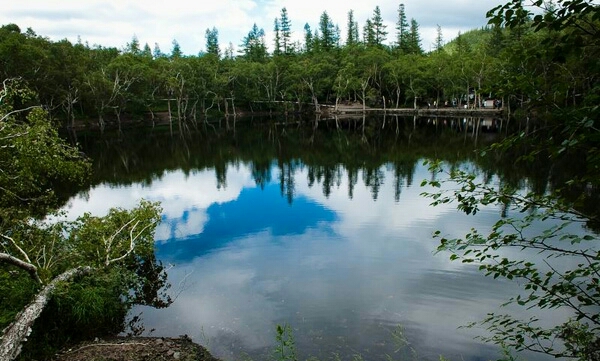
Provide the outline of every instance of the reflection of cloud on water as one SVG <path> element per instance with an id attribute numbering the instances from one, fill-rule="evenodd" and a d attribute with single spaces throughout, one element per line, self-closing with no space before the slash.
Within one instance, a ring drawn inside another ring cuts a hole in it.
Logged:
<path id="1" fill-rule="evenodd" d="M 275 324 L 289 322 L 294 326 L 302 346 L 310 350 L 311 341 L 318 342 L 324 350 L 334 350 L 340 339 L 368 346 L 390 341 L 389 328 L 399 323 L 407 325 L 407 337 L 415 347 L 436 352 L 452 344 L 457 355 L 481 347 L 473 343 L 470 332 L 455 330 L 463 323 L 483 318 L 488 310 L 504 300 L 505 285 L 489 283 L 472 267 L 449 262 L 447 256 L 432 256 L 437 242 L 430 237 L 434 227 L 450 225 L 461 234 L 472 225 L 450 207 L 428 208 L 429 200 L 420 198 L 420 187 L 405 188 L 400 204 L 394 202 L 392 187 L 384 185 L 376 202 L 367 188 L 357 186 L 353 200 L 347 199 L 344 181 L 326 198 L 319 187 L 307 188 L 305 171 L 296 171 L 296 197 L 292 206 L 288 206 L 271 184 L 264 189 L 262 200 L 255 199 L 247 189 L 232 203 L 210 206 L 223 215 L 223 219 L 210 218 L 204 226 L 205 232 L 225 226 L 247 228 L 236 221 L 234 206 L 268 209 L 273 213 L 249 214 L 247 221 L 256 225 L 258 230 L 244 237 L 234 229 L 226 230 L 225 247 L 216 240 L 216 244 L 200 245 L 198 239 L 167 243 L 160 248 L 165 257 L 182 252 L 195 258 L 178 258 L 176 269 L 169 276 L 176 283 L 186 270 L 194 270 L 187 280 L 189 286 L 169 309 L 145 314 L 147 327 L 156 327 L 167 335 L 186 333 L 198 341 L 209 340 L 209 348 L 218 356 L 232 358 L 231 352 L 258 352 L 273 345 Z M 338 215 L 325 222 L 314 222 L 298 231 L 276 231 L 277 213 L 284 223 L 292 217 L 294 223 L 302 224 L 316 208 L 301 211 L 306 199 L 334 211 Z M 201 253 L 190 247 L 210 247 Z M 384 320 L 386 327 L 375 326 Z M 286 208 L 277 208 L 282 201 Z"/>
<path id="2" fill-rule="evenodd" d="M 398 324 L 406 325 L 406 337 L 416 349 L 431 352 L 422 359 L 437 359 L 439 352 L 452 359 L 496 358 L 494 351 L 472 341 L 472 336 L 481 330 L 456 330 L 458 326 L 481 319 L 518 289 L 513 283 L 493 281 L 482 276 L 474 266 L 449 261 L 447 254 L 433 255 L 438 243 L 431 235 L 437 228 L 450 237 L 463 236 L 471 227 L 485 229 L 499 216 L 500 211 L 490 206 L 474 217 L 468 217 L 455 210 L 453 205 L 429 206 L 430 200 L 419 196 L 424 189 L 418 186 L 419 180 L 432 178 L 425 167 L 415 167 L 415 185 L 403 187 L 399 203 L 394 201 L 393 170 L 381 168 L 385 178 L 376 202 L 363 180 L 360 171 L 353 199 L 347 197 L 347 175 L 342 173 L 339 184 L 326 197 L 318 184 L 308 187 L 306 168 L 298 167 L 295 172 L 295 197 L 291 205 L 281 196 L 278 184 L 270 183 L 262 190 L 254 186 L 248 166 L 228 167 L 227 189 L 216 190 L 215 172 L 203 171 L 186 177 L 180 172 L 169 173 L 150 187 L 135 186 L 112 189 L 100 187 L 90 191 L 90 206 L 73 200 L 72 210 L 101 208 L 107 204 L 134 205 L 139 197 L 161 201 L 164 207 L 163 222 L 157 233 L 159 258 L 176 264 L 169 274 L 174 294 L 183 288 L 174 305 L 164 310 L 144 310 L 146 329 L 156 328 L 158 335 L 176 336 L 184 333 L 207 345 L 217 356 L 233 360 L 243 351 L 259 353 L 273 345 L 275 325 L 288 322 L 294 327 L 299 349 L 324 352 L 334 351 L 342 338 L 350 348 L 360 344 L 366 347 L 390 341 L 389 329 Z"/>
<path id="3" fill-rule="evenodd" d="M 249 168 L 244 166 L 227 170 L 227 188 L 217 189 L 216 184 L 215 171 L 205 170 L 186 175 L 181 171 L 170 172 L 165 174 L 159 179 L 153 180 L 150 187 L 139 184 L 117 187 L 106 184 L 102 184 L 91 189 L 83 195 L 72 199 L 65 208 L 68 219 L 73 219 L 86 212 L 101 216 L 107 213 L 110 207 L 133 208 L 142 198 L 152 201 L 160 201 L 163 209 L 162 222 L 156 230 L 156 240 L 160 241 L 170 239 L 174 237 L 184 237 L 190 234 L 198 234 L 202 232 L 204 225 L 207 221 L 206 209 L 211 205 L 233 200 L 238 197 L 243 188 L 254 184 L 252 180 Z"/>
<path id="4" fill-rule="evenodd" d="M 174 234 L 173 242 L 169 241 L 157 245 L 157 255 L 170 262 L 179 263 L 186 263 L 197 257 L 227 246 L 236 240 L 267 231 L 275 236 L 304 234 L 309 229 L 317 227 L 321 224 L 328 224 L 335 219 L 335 214 L 324 207 L 309 200 L 304 197 L 297 197 L 292 208 L 280 195 L 279 187 L 272 184 L 262 190 L 256 187 L 244 189 L 234 201 L 226 202 L 219 204 L 215 203 L 208 207 L 205 213 L 208 219 L 201 232 L 184 234 L 185 235 Z M 180 228 L 172 228 L 180 234 Z M 175 223 L 184 223 L 183 219 Z"/>

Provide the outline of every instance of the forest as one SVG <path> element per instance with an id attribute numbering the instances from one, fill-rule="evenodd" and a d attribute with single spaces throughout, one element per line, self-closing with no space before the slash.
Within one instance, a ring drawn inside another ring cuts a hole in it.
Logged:
<path id="1" fill-rule="evenodd" d="M 260 111 L 298 112 L 319 111 L 321 104 L 334 105 L 354 103 L 367 107 L 390 108 L 430 106 L 480 107 L 489 99 L 505 102 L 507 110 L 518 108 L 521 114 L 542 113 L 551 109 L 596 104 L 599 98 L 597 83 L 597 39 L 587 35 L 585 27 L 594 28 L 594 23 L 583 22 L 582 36 L 577 38 L 579 52 L 568 48 L 570 43 L 560 43 L 561 31 L 550 27 L 536 29 L 531 15 L 517 26 L 509 27 L 494 23 L 482 29 L 475 29 L 445 43 L 440 27 L 433 51 L 425 52 L 422 47 L 417 19 L 410 20 L 403 4 L 399 4 L 396 29 L 386 29 L 378 6 L 361 29 L 350 9 L 347 18 L 348 33 L 343 35 L 325 11 L 320 17 L 317 30 L 305 25 L 303 42 L 292 42 L 290 30 L 292 18 L 284 7 L 274 23 L 275 42 L 268 53 L 264 30 L 254 26 L 242 40 L 239 49 L 235 54 L 231 43 L 224 50 L 218 39 L 218 28 L 206 28 L 206 48 L 196 56 L 183 56 L 176 39 L 169 54 L 139 43 L 135 36 L 120 49 L 64 40 L 53 42 L 29 29 L 24 31 L 13 23 L 0 27 L 0 78 L 5 79 L 18 78 L 37 93 L 39 100 L 61 126 L 73 126 L 78 123 L 97 125 L 102 128 L 108 123 L 119 127 L 123 120 L 159 120 L 157 113 L 168 114 L 168 120 L 180 123 L 197 122 L 211 115 L 226 115 Z M 550 2 L 537 16 L 550 23 L 557 7 Z"/>
<path id="2" fill-rule="evenodd" d="M 597 195 L 600 184 L 599 132 L 596 124 L 600 113 L 600 8 L 595 2 L 580 0 L 549 2 L 533 0 L 530 7 L 513 0 L 488 11 L 489 25 L 445 42 L 440 28 L 434 50 L 425 52 L 420 41 L 418 20 L 410 18 L 400 3 L 395 29 L 385 29 L 378 6 L 361 29 L 348 11 L 348 33 L 342 35 L 325 11 L 320 17 L 318 29 L 304 28 L 304 42 L 290 42 L 291 16 L 284 7 L 274 23 L 274 50 L 268 53 L 264 30 L 254 26 L 242 40 L 239 53 L 218 43 L 218 28 L 206 29 L 206 50 L 195 56 L 183 55 L 175 39 L 170 53 L 139 43 L 135 37 L 121 49 L 49 39 L 11 23 L 0 27 L 0 260 L 0 360 L 45 358 L 70 341 L 122 331 L 126 314 L 133 305 L 168 306 L 166 270 L 154 254 L 153 232 L 160 219 L 161 205 L 143 200 L 133 210 L 113 209 L 104 218 L 86 214 L 74 221 L 44 223 L 65 203 L 64 190 L 86 188 L 92 179 L 91 160 L 59 136 L 58 129 L 86 126 L 93 128 L 120 127 L 127 122 L 168 122 L 186 125 L 253 112 L 290 114 L 321 111 L 322 105 L 359 104 L 362 108 L 474 107 L 483 106 L 485 100 L 500 100 L 508 116 L 531 125 L 478 152 L 488 162 L 509 161 L 514 168 L 525 169 L 540 160 L 550 164 L 549 176 L 562 180 L 543 192 L 523 194 L 512 185 L 501 187 L 478 183 L 473 174 L 452 169 L 448 180 L 458 186 L 453 193 L 431 193 L 432 204 L 453 203 L 467 214 L 475 214 L 481 206 L 492 204 L 509 207 L 527 215 L 524 219 L 500 219 L 487 235 L 474 231 L 457 240 L 440 237 L 440 252 L 451 252 L 451 258 L 467 263 L 476 262 L 488 276 L 522 280 L 525 294 L 511 301 L 521 306 L 572 309 L 573 320 L 549 328 L 536 325 L 534 320 L 520 320 L 493 314 L 483 322 L 492 335 L 487 340 L 508 349 L 525 350 L 581 360 L 598 360 L 600 352 L 600 286 L 600 255 L 596 237 L 600 225 Z M 576 257 L 582 261 L 571 270 L 542 272 L 527 260 L 502 258 L 498 253 L 504 247 L 531 248 L 547 253 L 549 258 Z M 585 224 L 586 235 L 565 234 L 562 225 L 530 238 L 522 234 L 535 220 L 548 219 Z M 582 246 L 575 251 L 569 246 L 555 246 L 554 240 Z M 572 169 L 572 174 L 552 174 L 557 169 Z M 431 161 L 433 171 L 443 172 L 439 162 Z M 424 182 L 439 188 L 439 181 Z"/>

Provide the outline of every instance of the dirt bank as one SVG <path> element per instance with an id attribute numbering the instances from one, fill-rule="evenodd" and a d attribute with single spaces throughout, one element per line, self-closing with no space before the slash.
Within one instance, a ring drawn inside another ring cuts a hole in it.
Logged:
<path id="1" fill-rule="evenodd" d="M 205 348 L 195 343 L 188 336 L 181 336 L 178 338 L 157 338 L 135 337 L 114 337 L 102 340 L 98 339 L 92 342 L 84 342 L 74 346 L 60 353 L 55 357 L 54 361 L 165 361 L 169 360 L 194 361 L 220 361 L 212 356 Z"/>

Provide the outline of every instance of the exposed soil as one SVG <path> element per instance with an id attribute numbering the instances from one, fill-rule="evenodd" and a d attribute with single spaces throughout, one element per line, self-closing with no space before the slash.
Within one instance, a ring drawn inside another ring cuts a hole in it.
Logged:
<path id="1" fill-rule="evenodd" d="M 107 339 L 81 343 L 62 352 L 57 355 L 54 361 L 165 361 L 169 360 L 194 361 L 220 361 L 212 356 L 205 348 L 195 343 L 188 336 L 181 336 L 177 338 L 114 337 Z"/>

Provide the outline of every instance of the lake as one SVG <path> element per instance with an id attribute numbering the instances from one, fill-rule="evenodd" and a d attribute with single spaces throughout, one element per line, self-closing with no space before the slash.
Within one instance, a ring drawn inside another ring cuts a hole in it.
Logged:
<path id="1" fill-rule="evenodd" d="M 156 232 L 156 256 L 169 267 L 170 293 L 175 301 L 168 309 L 135 308 L 133 315 L 141 313 L 147 334 L 155 336 L 177 336 L 186 334 L 223 360 L 269 359 L 275 346 L 276 325 L 290 325 L 301 360 L 313 356 L 325 361 L 337 356 L 346 361 L 359 354 L 364 360 L 438 360 L 440 355 L 450 360 L 492 360 L 501 356 L 498 348 L 473 339 L 484 330 L 458 327 L 483 319 L 520 290 L 515 283 L 483 277 L 477 266 L 449 261 L 449 254 L 435 252 L 438 243 L 431 234 L 440 229 L 445 236 L 462 236 L 473 227 L 485 231 L 502 215 L 502 208 L 486 207 L 475 216 L 466 216 L 451 205 L 431 207 L 421 193 L 432 189 L 420 186 L 422 179 L 444 179 L 444 174 L 432 174 L 423 163 L 426 159 L 443 159 L 449 167 L 467 167 L 484 179 L 494 183 L 507 175 L 528 188 L 545 187 L 543 173 L 537 181 L 481 162 L 475 149 L 499 136 L 498 120 L 485 120 L 489 128 L 473 127 L 468 119 L 421 119 L 390 117 L 385 118 L 306 121 L 278 119 L 229 119 L 189 129 L 175 125 L 173 129 L 126 130 L 123 134 L 77 135 L 83 150 L 94 159 L 94 185 L 70 199 L 65 208 L 71 218 L 86 212 L 104 215 L 110 206 L 133 207 L 140 198 L 162 202 L 162 222 Z M 527 354 L 530 361 L 541 357 Z"/>

